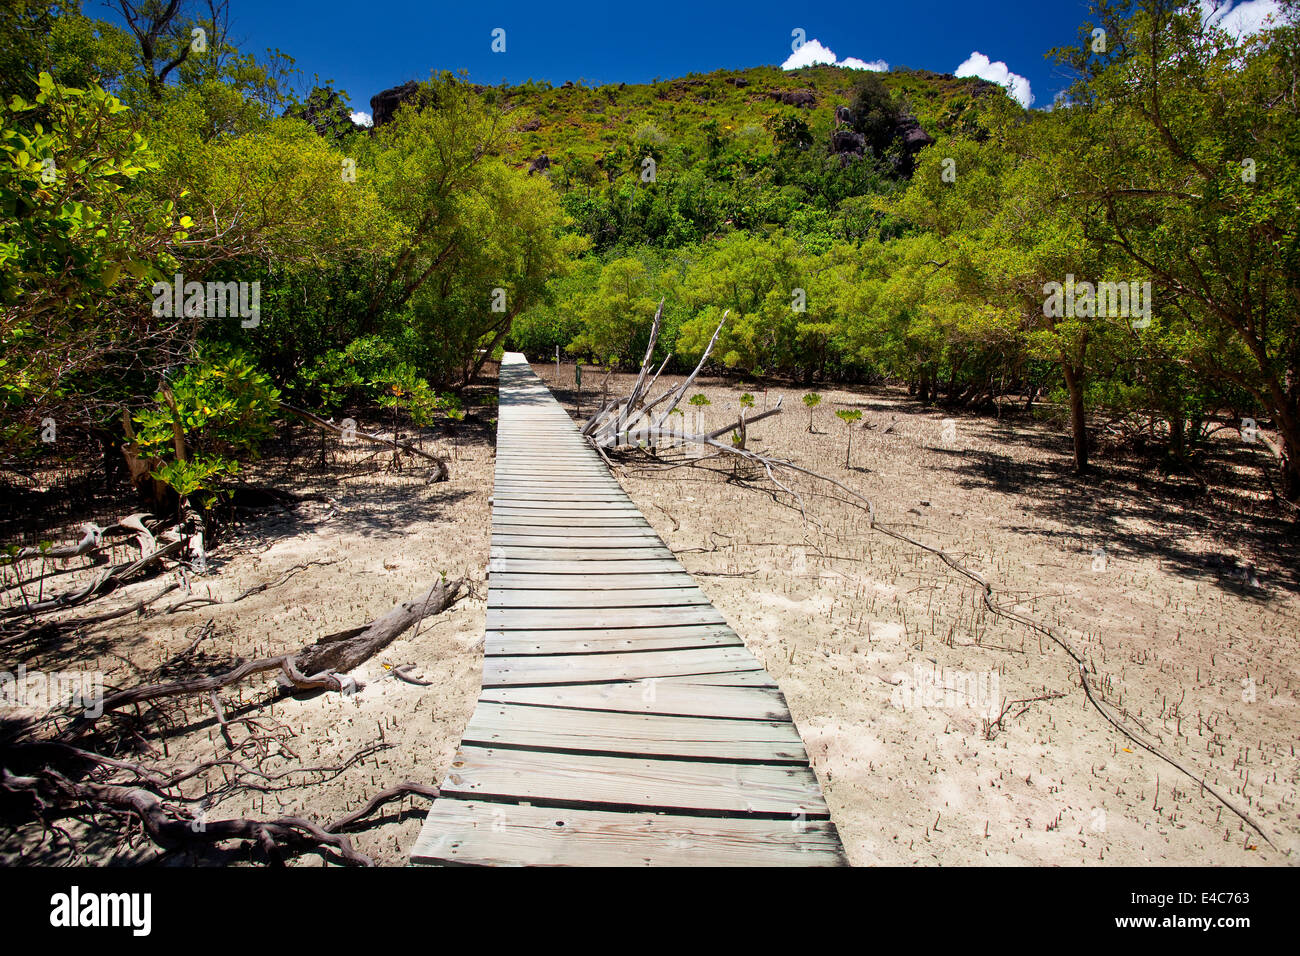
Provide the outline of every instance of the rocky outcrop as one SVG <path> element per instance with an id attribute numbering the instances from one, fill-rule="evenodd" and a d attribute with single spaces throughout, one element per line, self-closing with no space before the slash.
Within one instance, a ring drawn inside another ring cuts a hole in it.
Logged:
<path id="1" fill-rule="evenodd" d="M 543 172 L 550 167 L 551 162 L 547 154 L 543 153 L 531 161 L 528 168 L 528 174 L 531 175 Z"/>
<path id="2" fill-rule="evenodd" d="M 849 130 L 837 130 L 832 133 L 831 152 L 838 154 L 855 154 L 859 156 L 863 155 L 865 148 L 865 138 L 862 134 Z"/>
<path id="3" fill-rule="evenodd" d="M 391 121 L 396 111 L 401 105 L 416 101 L 419 96 L 419 85 L 414 81 L 408 81 L 402 85 L 381 91 L 370 99 L 371 111 L 373 124 L 377 128 Z"/>
<path id="4" fill-rule="evenodd" d="M 862 134 L 849 130 L 836 130 L 832 132 L 831 145 L 831 153 L 837 157 L 842 167 L 846 166 L 865 155 L 866 141 Z"/>
<path id="5" fill-rule="evenodd" d="M 798 89 L 796 90 L 777 90 L 769 91 L 769 95 L 783 104 L 796 106 L 802 108 L 811 108 L 816 106 L 816 95 L 811 89 Z"/>
<path id="6" fill-rule="evenodd" d="M 898 134 L 909 153 L 914 153 L 922 147 L 933 144 L 935 140 L 921 127 L 917 118 L 909 114 L 903 114 L 900 118 L 899 130 Z"/>

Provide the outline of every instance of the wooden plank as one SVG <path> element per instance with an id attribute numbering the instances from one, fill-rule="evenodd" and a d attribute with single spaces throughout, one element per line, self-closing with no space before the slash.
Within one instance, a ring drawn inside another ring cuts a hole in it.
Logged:
<path id="1" fill-rule="evenodd" d="M 486 627 L 490 630 L 532 630 L 653 626 L 679 624 L 726 624 L 722 615 L 710 605 L 695 607 L 663 608 L 616 608 L 581 610 L 551 609 L 488 608 L 486 612 Z"/>
<path id="2" fill-rule="evenodd" d="M 647 548 L 662 546 L 661 540 L 654 533 L 642 533 L 620 537 L 602 536 L 523 534 L 504 533 L 498 530 L 493 532 L 491 542 L 493 547 L 574 548 L 609 550 Z"/>
<path id="3" fill-rule="evenodd" d="M 489 564 L 489 581 L 498 574 L 518 574 L 573 575 L 585 577 L 592 575 L 608 575 L 620 576 L 631 574 L 660 572 L 681 573 L 681 566 L 672 556 L 635 559 L 622 558 L 617 561 L 562 560 L 530 554 L 522 557 L 493 557 Z"/>
<path id="4" fill-rule="evenodd" d="M 493 514 L 508 514 L 516 516 L 526 516 L 530 514 L 546 515 L 555 514 L 561 515 L 576 514 L 594 517 L 634 515 L 644 517 L 640 512 L 628 503 L 609 502 L 591 503 L 566 503 L 519 501 L 493 502 Z"/>
<path id="5" fill-rule="evenodd" d="M 561 516 L 518 514 L 503 514 L 494 512 L 492 516 L 492 526 L 504 528 L 511 527 L 559 527 L 576 529 L 581 528 L 646 528 L 650 527 L 647 521 L 640 515 L 629 513 L 600 517 L 565 515 Z"/>
<path id="6" fill-rule="evenodd" d="M 678 588 L 623 589 L 610 590 L 598 589 L 581 590 L 575 589 L 489 589 L 488 603 L 489 608 L 601 608 L 666 607 L 710 605 L 708 597 L 696 587 L 692 585 Z"/>
<path id="7" fill-rule="evenodd" d="M 580 526 L 535 524 L 525 518 L 523 523 L 492 523 L 491 527 L 494 540 L 501 539 L 500 543 L 523 543 L 518 541 L 504 540 L 525 537 L 592 539 L 592 546 L 604 546 L 617 547 L 631 539 L 649 539 L 657 543 L 660 539 L 647 524 L 627 524 L 601 523 Z M 587 547 L 587 540 L 576 542 Z M 607 545 L 596 545 L 596 541 L 607 542 Z"/>
<path id="8" fill-rule="evenodd" d="M 483 657 L 483 687 L 556 685 L 635 680 L 645 681 L 676 677 L 756 672 L 765 674 L 747 648 L 732 646 L 621 653 L 560 655 L 533 655 L 510 657 Z M 654 696 L 655 688 L 651 686 L 650 695 Z"/>
<path id="9" fill-rule="evenodd" d="M 493 503 L 531 504 L 535 507 L 540 503 L 548 503 L 550 507 L 568 508 L 576 504 L 580 506 L 590 503 L 602 503 L 608 506 L 628 507 L 631 503 L 626 494 L 620 489 L 576 489 L 569 487 L 557 487 L 531 486 L 527 488 L 496 488 L 491 497 Z"/>
<path id="10" fill-rule="evenodd" d="M 702 686 L 712 686 L 716 687 L 735 686 L 777 688 L 778 686 L 766 670 L 759 669 L 754 671 L 683 676 L 668 676 L 659 678 L 660 681 L 676 683 L 687 683 Z"/>
<path id="11" fill-rule="evenodd" d="M 834 823 L 819 820 L 797 821 L 701 817 L 546 808 L 442 798 L 435 801 L 411 855 L 415 862 L 467 865 L 578 866 L 847 866 Z"/>
<path id="12" fill-rule="evenodd" d="M 557 561 L 588 561 L 594 564 L 605 562 L 616 563 L 624 561 L 651 559 L 672 559 L 672 552 L 664 546 L 611 549 L 583 547 L 553 546 L 549 547 L 504 545 L 493 542 L 490 547 L 490 559 L 538 559 L 545 558 Z"/>
<path id="13" fill-rule="evenodd" d="M 442 794 L 470 799 L 491 797 L 583 807 L 641 808 L 666 811 L 695 810 L 741 814 L 771 814 L 793 819 L 826 819 L 830 817 L 814 774 L 808 766 L 780 766 L 595 755 L 563 754 L 465 746 L 459 749 L 440 788 Z"/>
<path id="14" fill-rule="evenodd" d="M 584 574 L 568 574 L 560 573 L 532 574 L 509 572 L 493 573 L 490 577 L 490 590 L 536 589 L 561 590 L 589 590 L 595 588 L 608 591 L 691 587 L 696 585 L 690 574 L 680 571 L 661 573 L 648 572 L 625 574 L 606 574 L 597 579 L 590 579 Z"/>
<path id="15" fill-rule="evenodd" d="M 661 679 L 652 685 L 649 681 L 588 685 L 484 688 L 479 699 L 486 701 L 633 713 L 653 713 L 740 719 L 790 720 L 788 708 L 779 690 L 757 687 L 723 687 L 694 685 Z"/>
<path id="16" fill-rule="evenodd" d="M 679 626 L 623 629 L 581 629 L 532 632 L 524 631 L 487 631 L 485 641 L 485 655 L 490 656 L 515 656 L 533 654 L 565 654 L 608 653 L 622 651 L 662 650 L 711 646 L 744 646 L 743 641 L 728 627 L 721 625 L 683 625 Z"/>
<path id="17" fill-rule="evenodd" d="M 808 758 L 799 735 L 792 722 L 737 720 L 672 716 L 599 713 L 574 709 L 534 707 L 480 702 L 464 732 L 463 746 L 527 748 L 552 751 L 690 758 L 710 758 L 718 762 L 807 763 Z"/>

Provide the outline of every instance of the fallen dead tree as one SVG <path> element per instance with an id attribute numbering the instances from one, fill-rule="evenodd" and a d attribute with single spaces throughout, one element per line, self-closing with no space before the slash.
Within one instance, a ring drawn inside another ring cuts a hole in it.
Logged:
<path id="1" fill-rule="evenodd" d="M 45 548 L 24 548 L 9 556 L 4 566 L 14 571 L 14 579 L 3 584 L 2 594 L 8 595 L 8 605 L 0 609 L 0 647 L 37 639 L 77 627 L 103 622 L 139 610 L 180 586 L 171 583 L 152 598 L 138 602 L 130 608 L 77 619 L 51 619 L 51 615 L 78 607 L 109 595 L 122 585 L 164 571 L 169 561 L 183 562 L 182 555 L 191 550 L 194 536 L 183 535 L 173 528 L 162 531 L 158 524 L 152 529 L 144 523 L 150 515 L 138 513 L 126 517 L 114 525 L 104 528 L 91 524 L 84 525 L 84 536 L 74 545 Z M 24 565 L 39 561 L 42 567 L 49 561 L 64 561 L 79 557 L 91 558 L 91 564 L 61 570 L 67 573 L 90 571 L 112 545 L 106 542 L 107 537 L 129 533 L 134 539 L 140 555 L 127 561 L 103 566 L 83 585 L 46 597 L 39 594 L 30 598 L 25 587 L 33 581 L 44 581 L 46 573 L 24 577 Z"/>
<path id="2" fill-rule="evenodd" d="M 748 426 L 781 412 L 780 402 L 772 409 L 751 416 L 744 408 L 734 422 L 708 432 L 693 433 L 670 424 L 672 416 L 703 369 L 726 322 L 729 312 L 724 314 L 693 371 L 680 383 L 667 389 L 655 398 L 648 397 L 671 357 L 671 352 L 655 370 L 651 362 L 662 324 L 663 301 L 661 301 L 653 319 L 649 341 L 638 376 L 629 394 L 608 402 L 589 418 L 582 429 L 582 434 L 602 451 L 628 447 L 639 447 L 655 450 L 701 444 L 725 448 L 717 439 L 728 432 L 744 433 Z"/>
<path id="3" fill-rule="evenodd" d="M 374 860 L 356 850 L 342 830 L 353 828 L 383 804 L 410 796 L 435 797 L 437 788 L 409 780 L 375 794 L 360 808 L 325 826 L 300 816 L 213 819 L 213 807 L 243 793 L 275 793 L 285 788 L 329 779 L 390 745 L 380 740 L 357 751 L 337 766 L 272 770 L 275 761 L 297 757 L 290 744 L 296 733 L 270 719 L 245 713 L 228 719 L 217 692 L 260 674 L 276 672 L 281 682 L 272 697 L 303 691 L 355 692 L 364 686 L 347 675 L 425 617 L 447 610 L 462 594 L 463 580 L 441 581 L 366 625 L 328 635 L 294 653 L 238 663 L 219 673 L 148 683 L 107 693 L 93 715 L 64 706 L 35 721 L 0 721 L 0 794 L 8 806 L 26 803 L 30 816 L 77 848 L 61 821 L 75 819 L 94 831 L 117 831 L 126 845 L 137 831 L 164 851 L 198 850 L 242 841 L 244 848 L 272 864 L 283 863 L 286 856 L 315 851 L 340 864 L 371 865 Z M 186 700 L 204 701 L 212 706 L 228 752 L 179 769 L 165 768 L 132 753 L 157 754 L 145 737 L 151 726 L 175 727 Z M 167 670 L 185 662 L 212 629 L 209 624 L 183 653 L 163 667 Z M 237 741 L 231 730 L 246 730 Z M 282 783 L 291 776 L 310 778 Z"/>
<path id="4" fill-rule="evenodd" d="M 347 676 L 347 672 L 359 666 L 427 615 L 439 613 L 452 605 L 460 594 L 464 582 L 458 579 L 452 582 L 442 581 L 367 625 L 322 637 L 317 642 L 294 653 L 244 662 L 224 673 L 213 676 L 140 686 L 106 695 L 102 705 L 104 712 L 161 698 L 208 693 L 239 683 L 260 673 L 278 670 L 280 687 L 299 691 L 326 690 L 351 692 L 364 686 Z"/>

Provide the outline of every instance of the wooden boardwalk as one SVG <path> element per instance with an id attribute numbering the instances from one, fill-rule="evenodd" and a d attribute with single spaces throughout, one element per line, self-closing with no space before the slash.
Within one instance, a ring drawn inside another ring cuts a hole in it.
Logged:
<path id="1" fill-rule="evenodd" d="M 411 855 L 414 863 L 503 865 L 844 865 L 846 858 L 803 745 L 780 690 L 659 538 L 519 353 L 506 353 L 500 371 L 500 399 L 483 680 L 479 702 Z"/>

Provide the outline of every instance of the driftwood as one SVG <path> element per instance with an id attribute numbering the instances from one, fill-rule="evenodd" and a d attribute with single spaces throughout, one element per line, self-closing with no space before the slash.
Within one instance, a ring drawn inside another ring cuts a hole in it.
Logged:
<path id="1" fill-rule="evenodd" d="M 663 300 L 653 318 L 649 342 L 636 380 L 628 395 L 606 403 L 584 425 L 581 431 L 600 451 L 631 445 L 652 448 L 704 442 L 728 431 L 739 429 L 757 420 L 779 413 L 779 402 L 776 408 L 747 419 L 743 413 L 737 422 L 709 433 L 693 434 L 664 426 L 704 367 L 730 312 L 724 314 L 695 368 L 680 384 L 667 389 L 655 399 L 647 398 L 671 356 L 666 357 L 656 372 L 652 363 L 653 353 L 662 323 Z M 650 413 L 661 406 L 665 408 L 656 418 Z"/>
<path id="2" fill-rule="evenodd" d="M 126 517 L 116 524 L 104 528 L 92 523 L 87 523 L 82 526 L 84 534 L 77 544 L 57 546 L 46 549 L 31 547 L 20 549 L 11 557 L 5 556 L 4 560 L 11 563 L 37 558 L 49 560 L 64 559 L 96 553 L 105 547 L 102 539 L 106 536 L 127 531 L 135 535 L 142 555 L 156 549 L 156 542 L 152 533 L 143 525 L 143 519 L 151 517 L 148 513 L 136 513 Z"/>
<path id="3" fill-rule="evenodd" d="M 0 731 L 0 795 L 29 801 L 33 815 L 51 832 L 61 834 L 76 849 L 75 841 L 55 822 L 64 817 L 77 817 L 97 831 L 112 828 L 128 842 L 136 830 L 167 852 L 216 847 L 238 840 L 273 864 L 282 864 L 284 855 L 315 852 L 343 864 L 373 865 L 373 859 L 355 849 L 343 830 L 354 829 L 383 804 L 408 796 L 437 797 L 437 787 L 407 780 L 371 796 L 363 806 L 325 825 L 303 817 L 210 819 L 209 808 L 242 792 L 277 793 L 291 773 L 327 780 L 389 745 L 381 738 L 357 751 L 337 766 L 276 769 L 295 733 L 262 717 L 227 716 L 216 691 L 258 673 L 279 669 L 288 679 L 290 688 L 347 690 L 359 685 L 341 673 L 358 666 L 428 614 L 438 613 L 456 601 L 464 581 L 440 582 L 366 626 L 330 635 L 293 654 L 245 663 L 222 675 L 145 685 L 108 695 L 98 716 L 77 716 L 61 731 L 49 736 L 48 727 L 72 715 L 58 707 L 42 720 L 17 723 Z M 132 727 L 143 728 L 140 703 L 207 693 L 229 751 L 171 771 L 138 762 L 114 743 L 112 734 L 125 727 L 129 738 L 150 748 Z M 191 645 L 161 670 L 187 657 L 212 630 L 210 621 Z M 203 779 L 203 792 L 187 794 L 180 786 L 189 782 L 191 791 Z M 238 727 L 249 730 L 237 744 L 230 729 Z"/>
<path id="4" fill-rule="evenodd" d="M 356 850 L 347 836 L 337 832 L 356 825 L 384 803 L 410 794 L 434 798 L 439 792 L 436 787 L 408 781 L 376 794 L 362 807 L 324 827 L 302 817 L 290 816 L 267 820 L 237 819 L 207 820 L 201 810 L 197 816 L 182 805 L 188 801 L 170 793 L 171 801 L 145 786 L 123 783 L 104 783 L 88 780 L 74 781 L 59 773 L 20 776 L 0 767 L 0 790 L 12 794 L 28 793 L 43 806 L 55 802 L 138 818 L 144 831 L 157 846 L 172 850 L 217 845 L 240 839 L 258 845 L 273 863 L 282 864 L 281 846 L 296 852 L 332 849 L 340 862 L 373 867 L 374 859 Z M 100 763 L 132 770 L 141 769 L 106 759 Z"/>
<path id="5" fill-rule="evenodd" d="M 103 703 L 104 713 L 126 706 L 168 697 L 209 693 L 240 682 L 259 673 L 280 670 L 279 681 L 283 688 L 300 691 L 321 690 L 345 691 L 360 687 L 346 673 L 363 663 L 424 617 L 445 610 L 459 597 L 463 581 L 458 579 L 451 582 L 442 581 L 412 600 L 399 605 L 387 614 L 366 626 L 351 629 L 321 638 L 316 643 L 294 653 L 245 662 L 222 674 L 207 677 L 138 686 L 107 695 Z"/>
<path id="6" fill-rule="evenodd" d="M 108 593 L 139 572 L 150 568 L 166 558 L 172 557 L 190 544 L 190 537 L 176 540 L 133 561 L 107 568 L 86 585 L 78 590 L 66 592 L 40 602 L 10 607 L 0 612 L 0 618 L 27 616 L 74 607 Z"/>
<path id="7" fill-rule="evenodd" d="M 348 430 L 347 435 L 372 443 L 384 446 L 422 458 L 434 464 L 437 470 L 432 480 L 440 482 L 449 479 L 449 470 L 446 460 L 423 451 L 408 443 L 388 439 L 358 430 Z M 345 434 L 344 429 L 309 412 L 281 402 L 280 408 L 316 426 L 339 435 Z"/>

